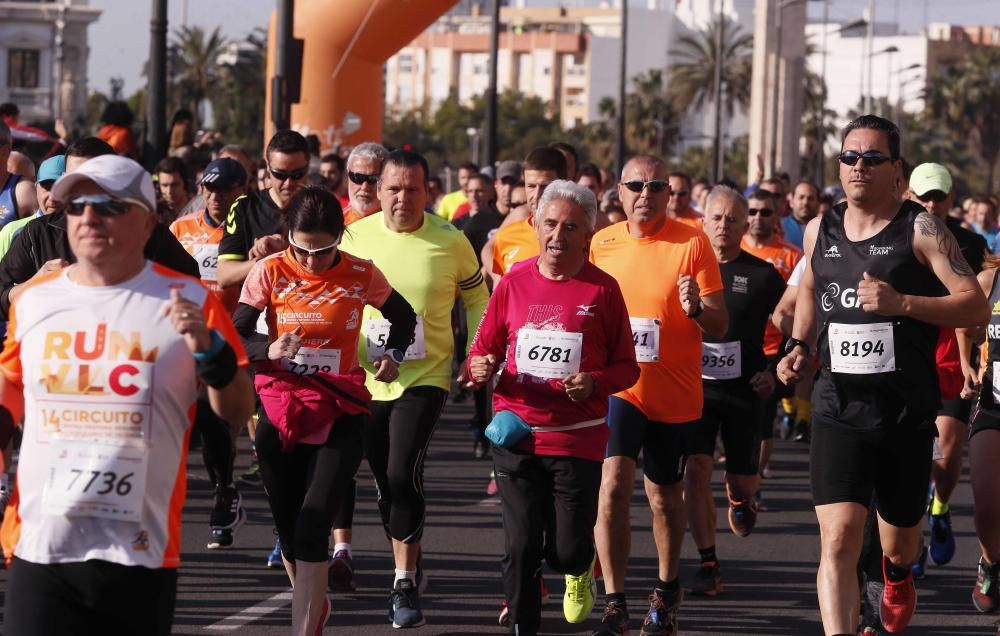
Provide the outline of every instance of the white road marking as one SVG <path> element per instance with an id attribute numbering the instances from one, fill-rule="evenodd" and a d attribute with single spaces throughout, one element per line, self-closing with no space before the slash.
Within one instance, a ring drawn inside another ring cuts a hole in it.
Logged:
<path id="1" fill-rule="evenodd" d="M 288 605 L 292 602 L 292 591 L 288 590 L 256 604 L 205 628 L 209 631 L 224 632 L 233 631 L 258 619 L 281 609 Z"/>

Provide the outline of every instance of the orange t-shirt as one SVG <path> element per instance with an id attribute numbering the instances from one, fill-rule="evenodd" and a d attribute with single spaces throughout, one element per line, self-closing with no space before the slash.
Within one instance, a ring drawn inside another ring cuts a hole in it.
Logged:
<path id="1" fill-rule="evenodd" d="M 310 274 L 299 265 L 288 249 L 258 261 L 251 270 L 243 286 L 240 302 L 264 312 L 272 342 L 285 333 L 295 333 L 302 339 L 300 353 L 293 362 L 300 365 L 331 366 L 329 373 L 340 375 L 348 373 L 359 366 L 357 352 L 362 313 L 366 304 L 381 308 L 393 290 L 383 274 L 371 262 L 340 251 L 340 260 L 330 269 L 320 274 Z"/>
<path id="2" fill-rule="evenodd" d="M 675 220 L 679 222 L 699 230 L 703 229 L 704 216 L 690 208 L 688 208 L 684 213 L 678 216 Z"/>
<path id="3" fill-rule="evenodd" d="M 344 215 L 345 227 L 366 217 L 363 215 L 354 211 L 353 207 L 349 206 L 344 208 Z"/>
<path id="4" fill-rule="evenodd" d="M 782 239 L 775 237 L 770 244 L 763 247 L 757 248 L 750 246 L 744 237 L 741 247 L 750 254 L 771 263 L 786 282 L 802 257 L 804 253 L 792 244 Z M 768 322 L 765 332 L 764 343 L 764 353 L 768 356 L 773 356 L 778 354 L 783 337 L 780 331 L 772 323 Z"/>
<path id="5" fill-rule="evenodd" d="M 678 296 L 677 281 L 681 275 L 690 275 L 696 280 L 702 297 L 723 291 L 720 269 L 708 239 L 704 232 L 668 218 L 662 229 L 654 236 L 640 239 L 630 235 L 627 221 L 600 230 L 591 241 L 590 260 L 618 280 L 633 324 L 637 321 L 659 320 L 658 361 L 640 361 L 641 377 L 633 387 L 616 395 L 638 407 L 650 420 L 674 423 L 694 421 L 702 417 L 703 393 L 701 373 L 702 338 L 699 325 L 684 314 Z"/>
<path id="6" fill-rule="evenodd" d="M 203 210 L 179 218 L 170 224 L 170 230 L 189 254 L 198 262 L 201 280 L 219 299 L 227 311 L 232 315 L 238 303 L 240 294 L 240 287 L 221 288 L 218 284 L 217 277 L 219 245 L 224 233 L 224 225 L 214 227 L 206 221 L 207 211 Z"/>
<path id="7" fill-rule="evenodd" d="M 530 218 L 500 228 L 494 238 L 494 252 L 492 269 L 495 274 L 505 275 L 515 263 L 531 258 L 537 257 L 539 252 L 538 238 Z"/>

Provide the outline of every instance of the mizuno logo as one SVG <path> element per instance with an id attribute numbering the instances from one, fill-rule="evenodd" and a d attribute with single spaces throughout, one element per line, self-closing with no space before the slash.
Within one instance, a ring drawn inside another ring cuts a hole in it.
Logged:
<path id="1" fill-rule="evenodd" d="M 590 311 L 597 305 L 580 305 L 576 307 L 581 311 L 578 311 L 577 316 L 587 316 L 592 317 L 595 315 Z"/>

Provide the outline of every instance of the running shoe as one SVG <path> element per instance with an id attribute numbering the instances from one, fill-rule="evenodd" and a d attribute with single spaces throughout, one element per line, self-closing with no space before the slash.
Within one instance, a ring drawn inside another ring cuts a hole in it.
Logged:
<path id="1" fill-rule="evenodd" d="M 694 580 L 691 586 L 691 594 L 699 596 L 717 596 L 723 592 L 723 588 L 721 578 L 721 569 L 717 562 L 706 562 L 701 564 L 700 569 L 696 572 Z"/>
<path id="2" fill-rule="evenodd" d="M 255 456 L 251 462 L 246 472 L 242 473 L 239 478 L 240 482 L 250 485 L 257 485 L 261 484 L 261 478 L 259 464 Z"/>
<path id="3" fill-rule="evenodd" d="M 274 547 L 267 557 L 266 563 L 268 568 L 279 568 L 283 567 L 283 561 L 281 551 L 281 547 L 280 538 L 276 538 Z"/>
<path id="4" fill-rule="evenodd" d="M 596 558 L 596 554 L 586 571 L 579 575 L 565 575 L 565 590 L 563 602 L 563 608 L 564 616 L 569 623 L 574 624 L 583 622 L 592 611 L 596 596 L 596 582 L 593 576 L 594 562 Z"/>
<path id="5" fill-rule="evenodd" d="M 473 454 L 476 459 L 482 459 L 487 457 L 489 453 L 489 449 L 490 441 L 481 433 L 477 432 L 475 435 L 473 447 Z"/>
<path id="6" fill-rule="evenodd" d="M 802 443 L 809 443 L 810 437 L 809 423 L 804 420 L 800 420 L 795 425 L 795 431 L 793 439 L 794 441 Z"/>
<path id="7" fill-rule="evenodd" d="M 508 603 L 505 599 L 502 603 L 500 612 L 498 618 L 498 624 L 503 627 L 510 627 L 509 607 Z"/>
<path id="8" fill-rule="evenodd" d="M 951 561 L 955 552 L 955 541 L 950 519 L 950 511 L 940 515 L 928 514 L 930 527 L 930 546 L 929 550 L 932 560 L 938 565 L 945 565 Z"/>
<path id="9" fill-rule="evenodd" d="M 916 608 L 917 600 L 917 594 L 913 581 L 912 572 L 908 572 L 904 580 L 896 582 L 889 581 L 885 576 L 885 569 L 887 558 L 883 556 L 883 575 L 885 579 L 883 592 L 880 605 L 880 616 L 885 631 L 892 633 L 902 632 L 908 625 Z"/>
<path id="10" fill-rule="evenodd" d="M 628 633 L 629 618 L 626 605 L 617 601 L 609 601 L 606 606 L 599 627 L 592 632 L 592 636 L 623 636 Z"/>
<path id="11" fill-rule="evenodd" d="M 211 533 L 211 537 L 207 546 L 210 550 L 233 547 L 235 534 L 245 520 L 246 514 L 242 506 L 241 497 L 234 485 L 216 487 L 213 506 L 209 522 Z"/>
<path id="12" fill-rule="evenodd" d="M 926 543 L 924 543 L 919 559 L 911 567 L 913 577 L 917 579 L 923 579 L 926 575 L 926 564 L 928 556 L 928 549 Z"/>
<path id="13" fill-rule="evenodd" d="M 991 566 L 981 557 L 978 566 L 978 577 L 972 595 L 973 604 L 980 613 L 991 613 L 996 611 L 1000 605 L 1000 562 Z"/>
<path id="14" fill-rule="evenodd" d="M 728 515 L 728 519 L 730 527 L 734 534 L 740 537 L 746 537 L 750 535 L 755 526 L 757 515 L 757 510 L 755 502 L 751 499 L 737 501 L 730 499 L 730 503 Z"/>
<path id="15" fill-rule="evenodd" d="M 338 550 L 329 560 L 328 567 L 328 587 L 331 592 L 346 593 L 352 593 L 356 591 L 356 584 L 354 576 L 354 571 L 352 559 L 346 550 Z"/>
<path id="16" fill-rule="evenodd" d="M 674 599 L 664 598 L 655 591 L 649 596 L 649 607 L 640 632 L 640 636 L 677 636 L 678 630 L 676 614 L 682 598 L 682 592 L 678 591 Z"/>
<path id="17" fill-rule="evenodd" d="M 871 636 L 882 634 L 882 626 L 879 612 L 884 586 L 883 581 L 873 580 L 868 580 L 865 585 L 862 596 L 861 611 L 861 618 L 859 628 L 859 633 L 863 636 Z"/>
<path id="18" fill-rule="evenodd" d="M 491 472 L 490 479 L 487 486 L 486 491 L 487 496 L 493 496 L 497 494 L 498 490 L 495 474 L 495 470 Z"/>
<path id="19" fill-rule="evenodd" d="M 394 628 L 409 628 L 423 626 L 425 622 L 420 606 L 419 593 L 413 581 L 406 579 L 399 579 L 395 584 L 389 596 L 389 620 Z"/>
<path id="20" fill-rule="evenodd" d="M 782 412 L 782 415 L 779 417 L 778 432 L 780 439 L 785 440 L 791 439 L 794 434 L 795 428 L 795 423 L 794 414 Z"/>

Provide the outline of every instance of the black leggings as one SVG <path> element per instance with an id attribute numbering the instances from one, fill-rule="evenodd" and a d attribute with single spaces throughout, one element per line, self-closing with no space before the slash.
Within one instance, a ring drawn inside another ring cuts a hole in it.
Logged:
<path id="1" fill-rule="evenodd" d="M 71 634 L 75 636 L 132 636 L 138 634 L 153 636 L 168 636 L 171 632 L 175 604 L 177 577 L 177 569 L 154 569 L 137 566 L 127 566 L 100 560 L 55 564 L 37 564 L 14 557 L 7 579 L 3 625 L 5 634 L 21 636 L 47 636 L 57 634 Z"/>
<path id="2" fill-rule="evenodd" d="M 426 507 L 423 489 L 423 472 L 425 456 L 435 427 L 447 397 L 447 391 L 436 387 L 421 386 L 408 389 L 395 401 L 371 401 L 372 416 L 363 429 L 365 454 L 376 483 L 379 510 L 385 531 L 389 537 L 408 544 L 419 542 L 422 536 Z"/>
<path id="3" fill-rule="evenodd" d="M 335 509 L 349 498 L 354 501 L 354 477 L 362 459 L 361 431 L 365 416 L 342 416 L 335 421 L 325 444 L 298 444 L 286 453 L 282 448 L 278 431 L 263 412 L 256 427 L 256 447 L 261 475 L 281 544 L 282 552 L 287 561 L 323 562 L 327 560 L 329 538 Z"/>
<path id="4" fill-rule="evenodd" d="M 196 431 L 200 434 L 202 441 L 202 454 L 204 463 L 209 476 L 214 486 L 227 486 L 233 483 L 233 469 L 235 458 L 235 445 L 229 424 L 215 414 L 211 407 L 207 394 L 207 390 L 203 388 L 198 397 L 194 423 Z"/>

